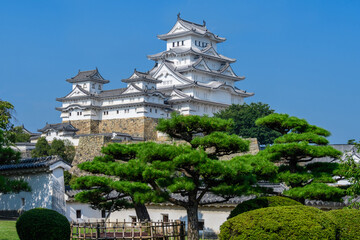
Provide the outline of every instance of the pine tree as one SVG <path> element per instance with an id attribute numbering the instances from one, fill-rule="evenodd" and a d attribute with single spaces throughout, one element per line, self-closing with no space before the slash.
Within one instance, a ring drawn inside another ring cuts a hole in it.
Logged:
<path id="1" fill-rule="evenodd" d="M 258 180 L 270 177 L 276 172 L 276 167 L 264 158 L 259 159 L 253 156 L 239 156 L 227 161 L 218 160 L 219 156 L 232 153 L 248 151 L 249 147 L 249 142 L 235 135 L 229 135 L 226 131 L 231 127 L 232 121 L 204 116 L 185 116 L 173 114 L 171 119 L 160 119 L 157 129 L 173 138 L 184 141 L 171 144 L 148 142 L 137 144 L 111 144 L 101 150 L 104 156 L 96 157 L 93 161 L 80 164 L 79 168 L 95 174 L 103 174 L 103 176 L 87 176 L 79 178 L 75 187 L 80 188 L 86 187 L 90 191 L 108 194 L 110 190 L 115 190 L 119 193 L 130 196 L 135 203 L 160 202 L 166 201 L 186 209 L 188 220 L 188 239 L 195 240 L 199 239 L 198 230 L 198 207 L 204 205 L 225 202 L 233 197 L 252 193 L 256 190 L 255 186 Z M 223 197 L 205 202 L 203 198 L 209 194 L 214 194 Z M 86 192 L 81 195 L 81 201 L 87 201 Z"/>
<path id="2" fill-rule="evenodd" d="M 345 194 L 343 190 L 335 187 L 329 186 L 328 183 L 336 183 L 335 176 L 339 174 L 340 164 L 333 162 L 312 162 L 313 158 L 329 157 L 335 159 L 340 157 L 341 152 L 328 145 L 329 141 L 325 138 L 330 136 L 330 132 L 322 128 L 309 124 L 306 120 L 284 114 L 277 114 L 275 113 L 259 119 L 255 123 L 277 131 L 282 135 L 275 140 L 273 145 L 269 146 L 263 151 L 258 154 L 267 158 L 279 165 L 278 181 L 286 183 L 291 189 L 283 193 L 284 194 L 302 201 L 306 199 L 312 199 L 334 201 L 341 201 L 341 197 Z"/>

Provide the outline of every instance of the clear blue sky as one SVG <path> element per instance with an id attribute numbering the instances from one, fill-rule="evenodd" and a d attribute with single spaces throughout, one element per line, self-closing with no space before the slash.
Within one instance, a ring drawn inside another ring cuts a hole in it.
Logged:
<path id="1" fill-rule="evenodd" d="M 15 104 L 17 125 L 23 124 L 30 130 L 34 131 L 43 127 L 46 122 L 56 123 L 61 121 L 59 112 L 53 108 L 60 105 L 54 98 L 65 96 L 71 89 L 71 85 L 64 80 L 73 76 L 80 70 L 86 70 L 98 67 L 102 75 L 111 82 L 106 89 L 125 87 L 121 79 L 129 77 L 134 68 L 144 72 L 153 66 L 153 61 L 147 60 L 146 55 L 165 50 L 165 43 L 157 39 L 156 35 L 168 32 L 176 21 L 176 15 L 179 11 L 184 19 L 201 23 L 204 18 L 210 31 L 229 39 L 217 48 L 224 55 L 238 59 L 233 68 L 239 76 L 246 76 L 245 80 L 238 83 L 237 87 L 256 93 L 247 102 L 262 102 L 267 103 L 278 112 L 291 114 L 303 118 L 332 132 L 331 143 L 344 143 L 351 138 L 360 139 L 360 112 L 358 108 L 360 96 L 360 1 L 305 0 L 297 1 L 268 0 L 226 1 L 122 1 L 116 0 L 22 1 L 2 0 L 0 4 L 0 98 Z"/>

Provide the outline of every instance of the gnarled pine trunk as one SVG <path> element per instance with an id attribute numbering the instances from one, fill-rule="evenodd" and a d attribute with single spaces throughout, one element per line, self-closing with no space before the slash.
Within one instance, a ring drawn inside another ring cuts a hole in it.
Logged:
<path id="1" fill-rule="evenodd" d="M 134 206 L 138 220 L 142 222 L 146 221 L 150 221 L 150 217 L 146 207 L 144 204 L 141 204 L 135 203 Z"/>
<path id="2" fill-rule="evenodd" d="M 198 214 L 198 205 L 191 205 L 186 208 L 187 212 L 188 219 L 187 234 L 187 239 L 190 240 L 199 240 Z"/>

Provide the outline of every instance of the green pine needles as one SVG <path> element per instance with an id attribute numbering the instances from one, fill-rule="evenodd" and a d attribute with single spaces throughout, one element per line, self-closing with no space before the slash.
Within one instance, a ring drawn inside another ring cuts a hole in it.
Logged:
<path id="1" fill-rule="evenodd" d="M 277 177 L 277 181 L 286 183 L 291 188 L 283 194 L 303 201 L 306 199 L 311 199 L 333 201 L 340 201 L 344 194 L 344 190 L 336 187 L 329 186 L 328 183 L 335 183 L 340 171 L 340 164 L 331 162 L 321 162 L 311 163 L 314 158 L 328 157 L 335 159 L 340 157 L 341 152 L 328 145 L 328 141 L 326 137 L 330 136 L 330 132 L 322 128 L 309 124 L 306 120 L 284 114 L 280 114 L 274 113 L 257 120 L 256 124 L 270 128 L 277 131 L 283 135 L 274 140 L 274 145 L 269 146 L 257 155 L 268 158 L 279 166 L 279 171 Z"/>
<path id="2" fill-rule="evenodd" d="M 234 158 L 227 161 L 221 161 L 217 157 L 226 154 L 249 151 L 249 142 L 235 135 L 230 135 L 226 132 L 230 127 L 233 121 L 203 116 L 185 116 L 173 113 L 171 119 L 160 119 L 157 129 L 169 136 L 183 141 L 172 143 L 174 144 L 148 142 L 133 144 L 111 144 L 101 150 L 105 156 L 97 157 L 92 162 L 85 162 L 79 165 L 80 169 L 96 174 L 101 174 L 101 176 L 87 176 L 78 178 L 74 187 L 92 192 L 92 194 L 83 193 L 76 196 L 76 199 L 99 207 L 101 203 L 109 201 L 112 205 L 116 199 L 110 197 L 110 192 L 114 190 L 119 194 L 116 198 L 118 200 L 125 196 L 131 199 L 132 203 L 142 204 L 150 202 L 162 202 L 167 201 L 186 209 L 188 218 L 188 239 L 198 240 L 198 207 L 207 204 L 224 202 L 235 196 L 245 195 L 255 192 L 257 180 L 272 177 L 276 172 L 276 166 L 265 159 L 256 162 L 255 157 L 248 155 Z M 222 199 L 215 198 L 212 202 L 210 198 L 204 203 L 204 198 L 211 193 L 222 197 Z"/>

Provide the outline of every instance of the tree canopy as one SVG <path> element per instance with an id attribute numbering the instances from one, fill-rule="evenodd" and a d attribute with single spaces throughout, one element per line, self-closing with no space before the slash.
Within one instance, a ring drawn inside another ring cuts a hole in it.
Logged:
<path id="1" fill-rule="evenodd" d="M 12 116 L 11 112 L 14 108 L 12 104 L 8 102 L 0 100 L 0 164 L 16 164 L 20 158 L 20 152 L 14 150 L 10 147 L 13 143 L 9 137 L 12 134 L 8 132 L 12 127 L 10 120 Z M 0 175 L 0 193 L 7 193 L 25 191 L 30 191 L 31 189 L 25 181 L 21 180 L 13 180 Z"/>
<path id="2" fill-rule="evenodd" d="M 26 133 L 24 130 L 23 126 L 15 126 L 17 127 L 12 127 L 9 132 L 12 135 L 9 137 L 11 141 L 15 143 L 22 142 L 30 142 L 30 134 Z"/>
<path id="3" fill-rule="evenodd" d="M 186 209 L 188 218 L 188 239 L 198 240 L 198 207 L 205 204 L 224 202 L 235 196 L 250 194 L 256 192 L 256 184 L 259 179 L 266 179 L 276 174 L 276 166 L 264 159 L 259 161 L 253 156 L 239 156 L 227 161 L 220 161 L 218 157 L 225 154 L 247 151 L 249 147 L 249 142 L 237 136 L 223 132 L 230 128 L 232 121 L 204 116 L 185 116 L 174 113 L 171 119 L 160 119 L 157 129 L 176 139 L 183 140 L 172 144 L 149 142 L 134 144 L 111 144 L 101 149 L 104 156 L 96 157 L 93 161 L 81 163 L 78 168 L 96 174 L 104 174 L 100 176 L 87 176 L 78 178 L 74 187 L 103 194 L 98 196 L 103 197 L 111 190 L 115 190 L 119 193 L 131 197 L 134 203 L 159 202 L 167 201 Z M 84 197 L 87 193 L 83 193 L 77 198 L 83 201 L 91 202 L 90 196 Z M 203 200 L 210 194 L 215 194 L 223 198 L 218 198 Z"/>
<path id="4" fill-rule="evenodd" d="M 39 138 L 35 146 L 35 148 L 32 152 L 32 157 L 43 157 L 53 155 L 57 155 L 61 157 L 64 160 L 70 163 L 72 163 L 73 160 L 75 155 L 75 148 L 70 141 L 66 140 L 56 139 L 56 138 L 49 144 L 45 137 L 40 137 L 42 138 Z"/>
<path id="5" fill-rule="evenodd" d="M 282 134 L 265 126 L 257 125 L 256 126 L 255 121 L 259 118 L 264 117 L 275 112 L 271 109 L 269 105 L 259 102 L 258 103 L 254 103 L 238 105 L 233 104 L 230 107 L 215 114 L 215 116 L 224 119 L 232 119 L 234 123 L 233 126 L 230 130 L 230 134 L 235 134 L 245 138 L 257 138 L 258 142 L 262 145 L 272 144 L 275 139 Z"/>
<path id="6" fill-rule="evenodd" d="M 339 174 L 340 164 L 333 162 L 312 162 L 313 158 L 329 157 L 335 159 L 341 157 L 341 152 L 328 145 L 328 141 L 326 137 L 330 136 L 330 132 L 322 128 L 309 124 L 306 120 L 284 114 L 279 114 L 275 113 L 256 120 L 257 125 L 265 126 L 283 134 L 275 140 L 273 145 L 267 146 L 265 150 L 258 154 L 267 158 L 279 165 L 279 172 L 277 176 L 277 181 L 284 182 L 291 188 L 283 194 L 302 200 L 307 199 L 312 199 L 336 201 L 341 201 L 341 197 L 345 194 L 343 190 L 335 187 L 329 186 L 328 183 L 335 183 L 336 179 L 333 177 Z"/>

